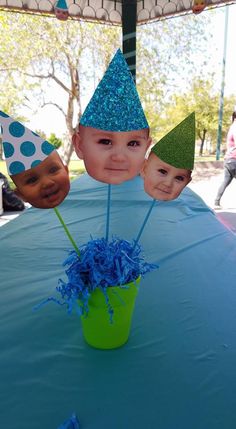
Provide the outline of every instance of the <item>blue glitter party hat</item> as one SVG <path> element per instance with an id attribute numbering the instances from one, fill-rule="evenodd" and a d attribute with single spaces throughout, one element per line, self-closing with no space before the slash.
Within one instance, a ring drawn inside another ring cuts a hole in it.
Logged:
<path id="1" fill-rule="evenodd" d="M 22 124 L 20 122 L 16 121 L 5 113 L 0 110 L 0 123 L 2 131 L 2 140 L 4 153 L 9 175 L 15 175 L 31 168 L 35 167 L 45 159 L 56 148 L 51 144 L 44 140 L 38 135 L 27 128 Z"/>
<path id="2" fill-rule="evenodd" d="M 195 138 L 195 113 L 193 112 L 180 123 L 166 135 L 158 142 L 153 147 L 151 151 L 163 161 L 177 168 L 192 170 L 194 166 Z"/>
<path id="3" fill-rule="evenodd" d="M 126 61 L 120 49 L 118 49 L 102 79 L 96 89 L 80 120 L 80 124 L 86 127 L 90 127 L 103 130 L 116 132 L 137 130 L 144 129 L 149 127 L 131 74 Z"/>
<path id="4" fill-rule="evenodd" d="M 56 3 L 55 8 L 64 10 L 68 10 L 67 4 L 65 0 L 58 0 Z"/>

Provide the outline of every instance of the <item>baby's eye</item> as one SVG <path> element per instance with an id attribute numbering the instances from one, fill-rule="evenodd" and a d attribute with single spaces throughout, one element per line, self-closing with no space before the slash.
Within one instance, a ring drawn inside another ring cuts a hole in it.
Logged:
<path id="1" fill-rule="evenodd" d="M 100 144 L 107 145 L 111 145 L 112 143 L 110 139 L 101 139 L 97 142 Z"/>
<path id="2" fill-rule="evenodd" d="M 133 140 L 133 141 L 128 142 L 128 146 L 132 147 L 136 147 L 140 146 L 140 144 L 137 140 Z"/>
<path id="3" fill-rule="evenodd" d="M 181 182 L 184 181 L 185 177 L 184 179 L 184 176 L 176 176 L 176 180 Z"/>
<path id="4" fill-rule="evenodd" d="M 36 183 L 38 178 L 36 177 L 38 176 L 32 176 L 27 179 L 26 180 L 25 184 L 28 185 Z"/>
<path id="5" fill-rule="evenodd" d="M 166 173 L 168 172 L 164 169 L 160 168 L 159 170 L 158 168 L 158 172 L 159 172 L 164 175 L 168 174 Z"/>
<path id="6" fill-rule="evenodd" d="M 58 171 L 60 168 L 59 166 L 52 166 L 49 171 L 50 174 L 52 174 Z"/>

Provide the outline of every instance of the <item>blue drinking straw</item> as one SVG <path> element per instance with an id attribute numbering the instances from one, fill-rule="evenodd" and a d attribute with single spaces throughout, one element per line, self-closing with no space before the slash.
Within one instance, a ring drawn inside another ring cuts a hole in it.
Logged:
<path id="1" fill-rule="evenodd" d="M 146 224 L 148 220 L 152 210 L 156 202 L 156 201 L 154 198 L 153 200 L 147 214 L 146 215 L 146 216 L 140 230 L 136 239 L 134 243 L 134 246 L 133 248 L 134 250 L 140 238 Z"/>
<path id="2" fill-rule="evenodd" d="M 107 203 L 107 208 L 106 225 L 106 241 L 108 241 L 109 235 L 110 216 L 111 199 L 111 186 L 112 185 L 108 184 L 108 188 Z"/>

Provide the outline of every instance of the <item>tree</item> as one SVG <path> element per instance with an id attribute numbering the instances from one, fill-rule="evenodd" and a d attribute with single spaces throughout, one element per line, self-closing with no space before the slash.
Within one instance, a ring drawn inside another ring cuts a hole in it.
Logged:
<path id="1" fill-rule="evenodd" d="M 181 96 L 192 89 L 192 84 L 200 76 L 209 76 L 213 67 L 213 54 L 217 49 L 212 38 L 212 18 L 215 14 L 215 11 L 210 11 L 197 17 L 194 15 L 188 15 L 151 24 L 144 26 L 138 28 L 138 41 L 137 84 L 145 104 L 145 107 L 154 137 L 160 136 L 160 132 L 163 125 L 162 118 L 166 117 L 166 109 L 170 107 L 170 101 L 172 102 L 173 96 Z M 171 121 L 166 121 L 167 129 Z"/>
<path id="2" fill-rule="evenodd" d="M 164 134 L 170 129 L 169 120 L 173 121 L 173 126 L 177 125 L 182 120 L 193 111 L 195 111 L 196 117 L 196 138 L 200 141 L 199 156 L 203 155 L 204 146 L 207 137 L 211 140 L 213 148 L 213 153 L 215 150 L 217 137 L 219 108 L 219 95 L 214 87 L 214 75 L 213 73 L 209 80 L 204 80 L 201 76 L 193 81 L 189 90 L 180 95 L 173 95 L 165 111 L 165 116 L 162 117 L 162 134 Z M 229 123 L 229 119 L 232 112 L 232 107 L 234 100 L 233 96 L 229 97 L 225 97 L 224 102 L 223 131 L 223 138 L 225 138 Z"/>
<path id="3" fill-rule="evenodd" d="M 114 45 L 118 45 L 120 30 L 115 27 L 104 27 L 89 23 L 77 22 L 69 20 L 65 23 L 52 18 L 16 14 L 2 13 L 0 17 L 0 29 L 5 31 L 0 31 L 0 69 L 2 77 L 10 82 L 13 88 L 17 87 L 21 96 L 15 106 L 13 100 L 7 110 L 12 115 L 22 100 L 30 107 L 37 101 L 38 106 L 52 105 L 59 110 L 65 121 L 68 134 L 67 144 L 64 148 L 64 161 L 68 163 L 73 150 L 71 139 L 82 112 L 82 94 L 84 90 L 92 92 L 103 72 L 110 56 L 109 51 L 114 50 Z"/>
<path id="4" fill-rule="evenodd" d="M 120 46 L 121 36 L 121 28 L 69 20 L 63 23 L 51 17 L 34 16 L 5 13 L 0 13 L 0 64 L 1 80 L 5 80 L 18 98 L 9 92 L 4 94 L 5 105 L 10 104 L 7 110 L 10 114 L 19 113 L 18 109 L 21 104 L 33 110 L 40 106 L 53 105 L 59 112 L 66 124 L 68 136 L 65 140 L 64 149 L 64 161 L 68 162 L 72 152 L 71 138 L 75 128 L 79 121 L 86 100 L 91 96 L 99 80 L 102 76 L 116 48 Z M 159 127 L 161 116 L 174 90 L 178 89 L 184 82 L 188 87 L 199 67 L 205 67 L 210 61 L 205 39 L 211 37 L 209 21 L 205 13 L 199 18 L 188 16 L 139 27 L 137 33 L 137 50 L 138 54 L 137 69 L 137 86 L 154 135 Z M 196 52 L 202 57 L 201 65 L 196 60 Z M 199 39 L 199 34 L 207 34 Z"/>

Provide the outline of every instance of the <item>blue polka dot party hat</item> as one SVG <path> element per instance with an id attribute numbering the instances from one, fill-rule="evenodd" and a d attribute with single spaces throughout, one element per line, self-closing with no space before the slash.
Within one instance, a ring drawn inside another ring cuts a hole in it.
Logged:
<path id="1" fill-rule="evenodd" d="M 151 152 L 157 156 L 163 161 L 177 168 L 192 170 L 194 166 L 195 138 L 195 113 L 193 112 L 181 122 L 159 141 L 153 146 Z"/>
<path id="2" fill-rule="evenodd" d="M 50 154 L 55 148 L 53 145 L 46 141 L 19 122 L 15 120 L 4 112 L 0 111 L 0 121 L 2 136 L 3 149 L 8 170 L 9 175 L 14 175 L 35 167 L 50 155 Z"/>
<path id="3" fill-rule="evenodd" d="M 118 49 L 96 89 L 80 120 L 80 124 L 86 127 L 90 127 L 107 131 L 117 132 L 138 130 L 148 128 L 149 126 L 145 116 L 133 78 L 130 72 L 126 61 L 120 49 Z"/>

